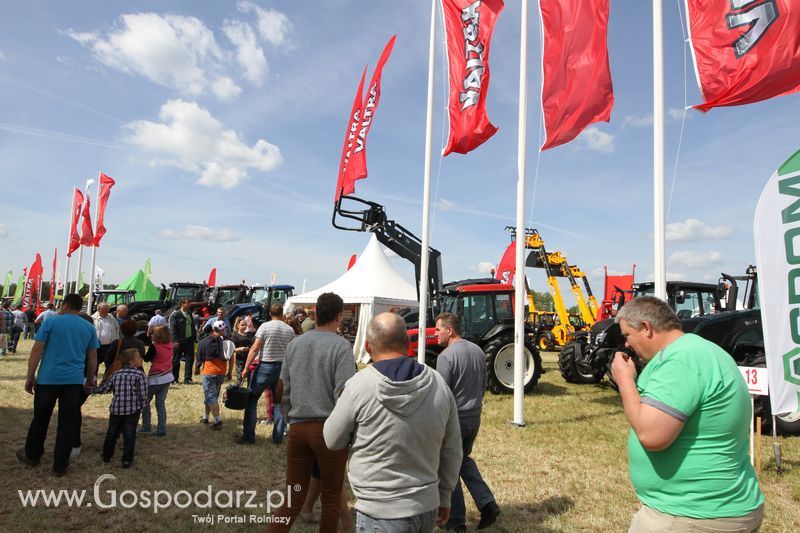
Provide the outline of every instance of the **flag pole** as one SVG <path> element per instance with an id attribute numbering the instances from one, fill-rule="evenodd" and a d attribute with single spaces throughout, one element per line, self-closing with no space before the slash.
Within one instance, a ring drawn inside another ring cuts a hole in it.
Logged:
<path id="1" fill-rule="evenodd" d="M 75 291 L 78 295 L 82 287 L 79 287 L 82 267 L 83 246 L 82 242 L 79 247 L 78 267 L 77 272 Z M 84 193 L 84 203 L 89 200 L 90 191 L 90 187 L 93 182 L 93 179 L 88 179 L 85 186 Z M 84 211 L 82 206 L 81 213 Z"/>
<path id="2" fill-rule="evenodd" d="M 514 316 L 515 320 L 514 337 L 514 395 L 512 424 L 521 427 L 525 426 L 524 413 L 525 333 L 525 264 L 524 260 L 525 244 L 525 199 L 526 147 L 527 93 L 527 23 L 528 16 L 527 1 L 522 1 L 521 6 L 520 47 L 518 137 L 518 171 L 516 217 L 516 262 L 515 305 Z"/>
<path id="3" fill-rule="evenodd" d="M 662 0 L 653 0 L 653 56 L 654 106 L 653 110 L 654 124 L 654 282 L 655 296 L 663 300 L 667 298 L 666 287 L 665 226 L 664 185 L 664 72 Z"/>
<path id="4" fill-rule="evenodd" d="M 425 364 L 427 313 L 429 304 L 428 283 L 430 279 L 429 272 L 429 237 L 432 143 L 433 104 L 434 82 L 435 40 L 436 0 L 431 0 L 431 13 L 429 47 L 429 56 L 427 94 L 426 125 L 424 162 L 424 173 L 422 219 L 421 254 L 419 288 L 420 299 L 419 306 L 418 360 L 421 364 Z"/>
<path id="5" fill-rule="evenodd" d="M 66 250 L 69 252 L 71 242 L 72 228 L 73 224 L 77 221 L 74 220 L 75 215 L 74 210 L 74 205 L 77 188 L 73 186 L 73 193 L 70 204 L 70 213 L 68 227 L 68 236 Z M 62 292 L 62 302 L 68 291 L 71 255 L 68 252 L 65 264 L 64 280 L 64 284 Z"/>
<path id="6" fill-rule="evenodd" d="M 87 309 L 90 314 L 91 312 L 94 297 L 96 274 L 95 270 L 96 268 L 96 253 L 97 249 L 96 240 L 96 233 L 98 221 L 100 199 L 99 197 L 101 180 L 99 175 L 98 177 L 98 185 L 96 195 L 95 204 L 94 223 L 95 227 L 93 231 L 93 236 L 95 240 L 94 246 L 92 246 L 91 266 L 90 275 L 90 288 L 88 298 Z"/>

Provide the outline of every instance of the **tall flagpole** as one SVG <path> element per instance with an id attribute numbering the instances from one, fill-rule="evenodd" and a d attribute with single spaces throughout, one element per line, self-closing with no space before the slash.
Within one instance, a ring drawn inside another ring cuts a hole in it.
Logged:
<path id="1" fill-rule="evenodd" d="M 516 263 L 515 302 L 514 316 L 515 320 L 514 337 L 514 407 L 512 424 L 519 426 L 525 426 L 524 413 L 524 391 L 525 351 L 525 264 L 524 260 L 525 244 L 525 201 L 526 147 L 527 93 L 527 22 L 528 16 L 527 1 L 521 1 L 519 92 L 518 144 L 518 172 L 516 218 Z"/>
<path id="2" fill-rule="evenodd" d="M 82 287 L 79 287 L 80 281 L 81 272 L 82 268 L 83 244 L 80 244 L 79 249 L 78 267 L 77 272 L 75 293 L 79 293 L 79 292 Z M 89 178 L 86 182 L 84 192 L 84 203 L 89 200 L 90 191 L 90 187 L 94 180 Z M 84 211 L 82 206 L 81 213 Z M 81 233 L 81 239 L 83 236 Z"/>
<path id="3" fill-rule="evenodd" d="M 653 0 L 653 54 L 654 106 L 653 110 L 654 124 L 654 282 L 655 296 L 663 300 L 667 299 L 666 286 L 665 229 L 664 182 L 664 83 L 663 60 L 663 41 L 662 0 Z"/>
<path id="4" fill-rule="evenodd" d="M 96 243 L 92 248 L 91 266 L 90 275 L 90 288 L 88 297 L 87 310 L 91 313 L 92 306 L 94 298 L 96 271 L 95 273 L 96 265 L 96 255 L 97 247 Z M 100 199 L 99 196 L 101 185 L 100 177 L 98 175 L 98 187 L 96 188 L 96 192 L 94 220 L 94 226 L 93 235 L 96 242 L 96 233 L 98 221 L 99 209 L 99 203 Z"/>
<path id="5" fill-rule="evenodd" d="M 69 252 L 71 241 L 72 231 L 72 225 L 77 222 L 72 219 L 75 217 L 74 209 L 74 205 L 77 188 L 73 186 L 73 194 L 70 203 L 70 213 L 68 227 L 68 236 L 66 248 L 66 251 Z M 67 253 L 64 276 L 63 280 L 62 301 L 68 292 L 69 278 L 71 254 Z"/>
<path id="6" fill-rule="evenodd" d="M 425 364 L 427 314 L 429 303 L 428 287 L 429 275 L 429 234 L 432 142 L 434 77 L 436 0 L 431 0 L 431 11 L 427 97 L 425 146 L 422 221 L 421 252 L 419 288 L 420 299 L 419 312 L 418 360 L 421 364 Z"/>

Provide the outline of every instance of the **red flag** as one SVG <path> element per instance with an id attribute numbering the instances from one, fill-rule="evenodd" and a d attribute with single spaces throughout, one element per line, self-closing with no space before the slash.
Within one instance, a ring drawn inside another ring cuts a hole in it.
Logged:
<path id="1" fill-rule="evenodd" d="M 94 237 L 94 246 L 99 246 L 100 242 L 106 231 L 104 224 L 104 214 L 109 197 L 111 188 L 115 185 L 115 181 L 110 177 L 101 172 L 100 175 L 99 202 L 99 206 L 96 224 L 96 229 Z"/>
<path id="2" fill-rule="evenodd" d="M 499 280 L 504 283 L 512 283 L 515 271 L 516 263 L 516 242 L 512 241 L 508 246 L 502 257 L 495 274 L 495 279 Z"/>
<path id="3" fill-rule="evenodd" d="M 381 80 L 382 70 L 391 53 L 396 39 L 396 34 L 387 43 L 374 70 L 362 107 L 363 112 L 357 135 L 354 140 L 354 145 L 343 183 L 343 194 L 349 194 L 355 191 L 355 181 L 367 177 L 366 148 L 367 137 L 371 127 L 373 118 L 379 104 L 381 93 Z"/>
<path id="4" fill-rule="evenodd" d="M 539 0 L 544 37 L 542 105 L 544 116 L 546 138 L 541 150 L 552 148 L 573 140 L 590 124 L 602 121 L 608 122 L 614 102 L 607 47 L 607 32 L 609 8 L 609 0 Z"/>
<path id="5" fill-rule="evenodd" d="M 216 267 L 213 267 L 209 274 L 207 284 L 210 288 L 216 286 Z"/>
<path id="6" fill-rule="evenodd" d="M 347 270 L 349 271 L 356 263 L 357 259 L 357 255 L 355 254 L 353 254 L 350 259 L 348 263 Z"/>
<path id="7" fill-rule="evenodd" d="M 70 240 L 67 253 L 67 256 L 70 257 L 74 251 L 78 249 L 81 244 L 81 238 L 77 228 L 81 212 L 84 199 L 83 195 L 79 189 L 75 188 L 74 190 L 72 212 L 71 219 Z"/>
<path id="8" fill-rule="evenodd" d="M 94 241 L 90 210 L 90 198 L 88 195 L 85 199 L 83 206 L 82 215 L 83 220 L 82 223 L 80 244 L 87 246 L 94 246 Z"/>
<path id="9" fill-rule="evenodd" d="M 769 0 L 759 3 L 755 0 L 714 1 L 702 0 L 688 0 L 688 16 L 696 70 L 704 102 L 694 108 L 705 112 L 714 107 L 742 105 L 800 91 L 800 4 L 792 0 Z"/>
<path id="10" fill-rule="evenodd" d="M 37 290 L 40 284 L 43 271 L 43 267 L 40 254 L 36 253 L 36 257 L 27 274 L 25 288 L 21 302 L 24 310 L 27 310 L 33 303 L 32 299 L 34 294 L 34 291 Z"/>
<path id="11" fill-rule="evenodd" d="M 52 266 L 52 271 L 53 271 L 50 284 L 49 298 L 49 302 L 53 303 L 55 295 L 57 288 L 57 249 L 58 248 L 54 249 L 54 254 Z"/>
<path id="12" fill-rule="evenodd" d="M 449 115 L 450 129 L 448 143 L 443 153 L 444 157 L 453 152 L 465 154 L 481 145 L 498 130 L 489 120 L 486 110 L 486 100 L 490 81 L 489 52 L 492 34 L 496 20 L 504 6 L 503 0 L 443 0 L 445 27 L 448 54 L 450 95 L 449 100 Z"/>
<path id="13" fill-rule="evenodd" d="M 342 194 L 349 194 L 354 192 L 354 184 L 349 182 L 347 192 L 343 191 L 344 182 L 355 139 L 361 119 L 361 115 L 363 100 L 363 88 L 366 72 L 366 67 L 364 68 L 348 121 L 348 126 L 347 128 L 340 161 L 337 183 L 335 194 L 335 201 L 337 201 Z"/>

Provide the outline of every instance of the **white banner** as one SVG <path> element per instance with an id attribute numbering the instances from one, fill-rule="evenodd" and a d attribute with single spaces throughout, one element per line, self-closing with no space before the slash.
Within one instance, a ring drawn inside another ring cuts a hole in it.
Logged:
<path id="1" fill-rule="evenodd" d="M 779 414 L 800 411 L 800 151 L 798 151 L 777 170 L 764 188 L 756 209 L 754 231 L 759 296 L 764 335 L 772 413 Z"/>

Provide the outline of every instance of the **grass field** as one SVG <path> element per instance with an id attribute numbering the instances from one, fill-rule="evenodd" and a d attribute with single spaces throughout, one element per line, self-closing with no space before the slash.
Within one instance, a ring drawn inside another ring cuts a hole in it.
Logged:
<path id="1" fill-rule="evenodd" d="M 108 503 L 107 490 L 136 492 L 161 490 L 197 492 L 212 484 L 215 491 L 257 490 L 261 502 L 266 501 L 268 490 L 283 490 L 285 447 L 273 445 L 267 437 L 272 426 L 258 426 L 256 446 L 240 447 L 232 441 L 241 431 L 241 412 L 223 410 L 224 429 L 215 433 L 196 422 L 202 413 L 202 392 L 199 385 L 173 385 L 167 401 L 169 415 L 168 434 L 166 438 L 138 437 L 134 468 L 124 471 L 120 465 L 120 449 L 110 465 L 101 464 L 99 453 L 107 424 L 107 412 L 110 396 L 92 397 L 83 408 L 83 451 L 63 478 L 54 478 L 50 473 L 55 426 L 54 416 L 41 466 L 29 469 L 16 460 L 15 451 L 23 446 L 31 416 L 32 398 L 23 391 L 23 380 L 31 341 L 21 343 L 19 354 L 0 358 L 0 497 L 0 531 L 189 531 L 222 529 L 263 530 L 263 524 L 210 525 L 196 524 L 193 515 L 220 514 L 235 518 L 266 515 L 265 509 L 170 508 L 154 513 L 152 508 L 104 509 L 93 507 L 24 508 L 17 491 L 32 489 L 84 489 L 90 502 L 96 480 L 105 473 L 117 477 L 101 484 L 101 503 Z M 555 354 L 545 354 L 545 373 L 536 392 L 525 397 L 526 428 L 511 427 L 512 397 L 487 395 L 481 429 L 473 454 L 503 511 L 493 531 L 508 532 L 563 531 L 625 531 L 638 504 L 629 482 L 625 449 L 628 429 L 617 394 L 609 387 L 565 384 L 557 370 Z M 767 499 L 766 532 L 795 532 L 800 530 L 800 438 L 781 439 L 785 472 L 776 475 L 769 438 L 761 443 L 763 468 L 759 478 Z M 469 500 L 470 532 L 474 530 L 479 515 Z M 293 531 L 316 531 L 315 527 L 297 523 Z"/>

